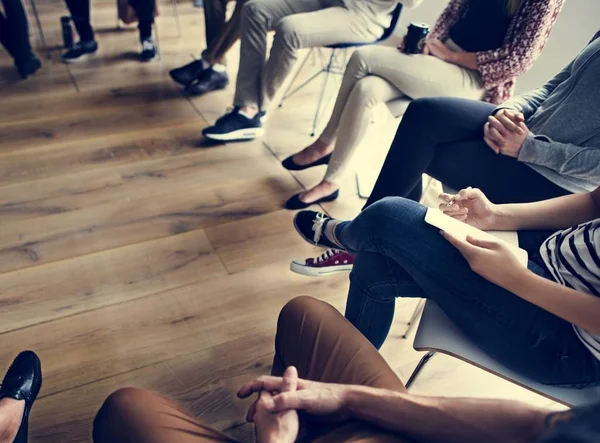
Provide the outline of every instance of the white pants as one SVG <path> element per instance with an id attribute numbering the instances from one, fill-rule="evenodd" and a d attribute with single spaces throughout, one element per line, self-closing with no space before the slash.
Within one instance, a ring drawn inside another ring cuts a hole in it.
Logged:
<path id="1" fill-rule="evenodd" d="M 483 99 L 485 92 L 478 72 L 445 62 L 432 56 L 418 55 L 407 55 L 392 47 L 374 46 L 361 48 L 354 52 L 347 66 L 332 115 L 320 139 L 328 143 L 337 142 L 325 176 L 326 181 L 339 184 L 349 165 L 356 148 L 360 145 L 369 125 L 372 120 L 372 110 L 378 104 L 405 96 L 407 107 L 411 99 L 442 96 L 457 97 L 479 100 Z M 451 41 L 447 41 L 447 46 L 455 52 L 462 50 Z"/>
<path id="2" fill-rule="evenodd" d="M 242 9 L 240 62 L 234 104 L 238 106 L 255 105 L 265 110 L 273 97 L 291 70 L 297 59 L 298 50 L 303 48 L 327 46 L 332 44 L 373 42 L 381 36 L 384 30 L 358 11 L 352 11 L 346 8 L 342 0 L 248 0 Z M 265 61 L 267 53 L 267 33 L 272 30 L 276 31 L 269 58 Z"/>

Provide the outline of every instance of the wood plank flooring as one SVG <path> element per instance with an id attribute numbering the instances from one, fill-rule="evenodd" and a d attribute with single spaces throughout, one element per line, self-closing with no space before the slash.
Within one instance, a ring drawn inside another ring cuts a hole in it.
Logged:
<path id="1" fill-rule="evenodd" d="M 188 61 L 204 47 L 202 9 L 194 9 L 188 0 L 179 2 L 184 37 L 178 38 L 170 5 L 165 1 L 157 26 L 160 37 L 161 59 L 145 65 L 136 61 L 137 35 L 134 29 L 115 30 L 114 0 L 93 0 L 93 16 L 101 51 L 85 63 L 69 66 L 60 63 L 59 17 L 66 14 L 62 0 L 37 1 L 52 56 L 36 76 L 24 82 L 18 81 L 7 55 L 0 51 L 0 308 L 0 372 L 21 349 L 34 349 L 42 357 L 45 381 L 31 420 L 31 441 L 47 443 L 89 442 L 93 416 L 105 397 L 116 388 L 131 385 L 157 390 L 182 402 L 194 413 L 238 439 L 252 441 L 252 428 L 243 422 L 247 405 L 232 395 L 243 381 L 269 371 L 276 318 L 281 307 L 294 296 L 310 294 L 343 309 L 348 286 L 347 274 L 317 280 L 290 273 L 289 260 L 321 253 L 301 240 L 290 226 L 293 214 L 281 208 L 286 198 L 319 180 L 322 169 L 290 174 L 278 162 L 310 142 L 309 132 L 318 84 L 308 88 L 271 113 L 264 141 L 210 145 L 201 140 L 200 132 L 230 105 L 234 86 L 200 98 L 186 98 L 168 77 L 168 70 Z M 441 357 L 433 361 L 414 388 L 419 394 L 497 396 L 548 405 L 547 401 L 453 359 Z M 420 355 L 401 337 L 415 302 L 399 300 L 396 322 L 382 353 L 402 378 L 408 377 Z M 324 208 L 339 217 L 353 217 L 364 202 L 357 196 L 353 177 L 348 180 L 338 201 Z M 236 47 L 229 58 L 229 74 L 234 80 L 237 67 Z"/>

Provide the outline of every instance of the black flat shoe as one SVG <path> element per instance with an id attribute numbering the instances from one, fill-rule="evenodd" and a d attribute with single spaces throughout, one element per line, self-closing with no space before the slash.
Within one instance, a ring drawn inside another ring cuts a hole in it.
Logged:
<path id="1" fill-rule="evenodd" d="M 312 205 L 321 203 L 334 201 L 338 198 L 339 194 L 339 189 L 331 194 L 315 201 L 308 203 L 303 202 L 299 197 L 300 193 L 296 194 L 286 201 L 285 205 L 285 209 L 293 210 L 304 209 Z"/>
<path id="2" fill-rule="evenodd" d="M 25 406 L 20 427 L 13 443 L 27 443 L 28 439 L 28 422 L 31 409 L 41 389 L 42 381 L 41 363 L 37 355 L 31 351 L 24 351 L 19 354 L 12 363 L 5 376 L 0 387 L 0 398 L 12 398 L 19 401 L 24 400 Z"/>
<path id="3" fill-rule="evenodd" d="M 316 166 L 321 165 L 325 165 L 329 163 L 332 154 L 329 154 L 316 161 L 309 164 L 303 165 L 299 165 L 295 163 L 293 159 L 293 155 L 288 157 L 281 163 L 284 168 L 291 171 L 298 171 L 307 169 Z"/>

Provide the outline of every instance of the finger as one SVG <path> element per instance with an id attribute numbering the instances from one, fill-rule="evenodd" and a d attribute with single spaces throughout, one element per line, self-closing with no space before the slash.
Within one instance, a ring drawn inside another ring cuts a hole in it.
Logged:
<path id="1" fill-rule="evenodd" d="M 506 137 L 509 133 L 509 131 L 505 127 L 496 117 L 492 116 L 488 117 L 488 123 L 489 123 L 491 128 L 493 128 L 504 137 Z"/>
<path id="2" fill-rule="evenodd" d="M 280 412 L 290 410 L 301 410 L 306 409 L 308 401 L 309 391 L 303 390 L 305 391 L 299 391 L 282 393 L 273 398 L 273 407 L 270 409 L 266 409 L 270 412 Z"/>
<path id="3" fill-rule="evenodd" d="M 459 216 L 464 217 L 466 217 L 468 213 L 468 209 L 466 208 L 460 208 L 459 210 L 446 212 L 445 211 L 445 215 L 455 218 Z"/>
<path id="4" fill-rule="evenodd" d="M 283 376 L 283 382 L 280 391 L 285 392 L 296 391 L 298 383 L 298 370 L 293 366 L 289 366 L 286 370 Z"/>
<path id="5" fill-rule="evenodd" d="M 450 202 L 454 197 L 454 195 L 449 194 L 445 193 L 441 193 L 438 197 L 439 200 L 446 203 Z"/>
<path id="6" fill-rule="evenodd" d="M 486 249 L 495 250 L 502 246 L 499 241 L 495 240 L 489 239 L 476 238 L 471 236 L 467 236 L 466 240 L 469 244 Z"/>
<path id="7" fill-rule="evenodd" d="M 484 137 L 484 140 L 489 147 L 497 154 L 500 154 L 500 148 L 494 141 L 487 137 Z"/>
<path id="8" fill-rule="evenodd" d="M 523 130 L 514 122 L 504 114 L 499 114 L 501 115 L 497 115 L 497 119 L 507 130 L 518 134 L 522 134 Z"/>
<path id="9" fill-rule="evenodd" d="M 490 127 L 488 138 L 489 138 L 493 141 L 499 146 L 503 146 L 505 142 L 506 141 L 504 137 L 496 128 L 492 127 Z"/>
<path id="10" fill-rule="evenodd" d="M 259 392 L 265 390 L 273 392 L 274 391 L 280 391 L 283 380 L 281 377 L 266 376 L 262 376 L 248 383 L 241 388 L 240 389 L 237 394 L 239 398 L 246 398 L 254 393 Z"/>
<path id="11" fill-rule="evenodd" d="M 443 237 L 448 241 L 469 261 L 473 254 L 479 249 L 476 246 L 472 245 L 465 240 L 459 238 L 445 231 L 441 231 Z"/>
<path id="12" fill-rule="evenodd" d="M 254 422 L 254 419 L 256 412 L 258 401 L 257 399 L 255 402 L 253 402 L 247 412 L 246 419 L 247 422 Z"/>
<path id="13" fill-rule="evenodd" d="M 259 395 L 259 399 L 258 406 L 264 407 L 267 411 L 268 411 L 272 410 L 274 406 L 274 402 L 273 400 L 274 398 L 270 392 L 266 391 L 261 391 Z"/>
<path id="14" fill-rule="evenodd" d="M 506 110 L 505 114 L 510 118 L 516 123 L 522 122 L 526 121 L 524 116 L 521 112 L 510 110 Z"/>
<path id="15" fill-rule="evenodd" d="M 448 206 L 448 203 L 441 203 L 438 208 L 440 210 L 446 214 L 449 215 L 450 212 L 455 212 L 460 210 L 461 209 L 459 205 L 454 204 L 450 206 Z"/>

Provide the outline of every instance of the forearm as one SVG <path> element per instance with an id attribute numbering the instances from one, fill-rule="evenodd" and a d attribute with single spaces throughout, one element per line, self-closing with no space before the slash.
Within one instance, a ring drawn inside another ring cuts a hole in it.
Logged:
<path id="1" fill-rule="evenodd" d="M 572 289 L 523 269 L 523 273 L 517 276 L 505 285 L 505 289 L 551 313 L 593 334 L 600 335 L 600 298 L 593 295 Z"/>
<path id="2" fill-rule="evenodd" d="M 549 411 L 511 401 L 458 398 L 442 398 L 415 396 L 385 390 L 363 387 L 350 387 L 347 403 L 350 414 L 354 417 L 388 430 L 419 441 L 447 443 L 455 442 L 459 443 L 493 443 L 498 442 L 527 443 L 537 441 L 545 431 L 544 421 Z"/>
<path id="3" fill-rule="evenodd" d="M 476 54 L 471 52 L 455 52 L 452 56 L 450 62 L 453 64 L 457 65 L 473 70 L 478 70 L 478 66 L 476 56 Z"/>
<path id="4" fill-rule="evenodd" d="M 576 194 L 533 203 L 496 205 L 494 209 L 494 213 L 492 225 L 489 229 L 494 230 L 516 231 L 521 230 L 556 230 L 568 228 L 600 217 L 600 209 L 592 193 Z"/>

